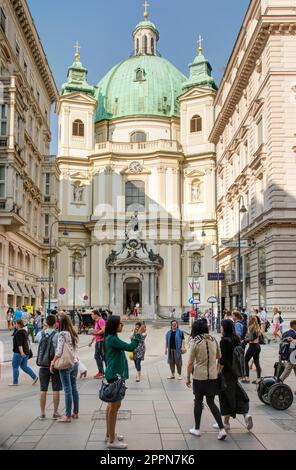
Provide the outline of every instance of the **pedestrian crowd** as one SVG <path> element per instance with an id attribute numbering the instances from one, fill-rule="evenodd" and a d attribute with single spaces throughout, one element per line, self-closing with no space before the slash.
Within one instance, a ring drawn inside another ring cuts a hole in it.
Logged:
<path id="1" fill-rule="evenodd" d="M 273 342 L 279 339 L 286 344 L 289 351 L 296 347 L 296 321 L 291 321 L 289 330 L 283 334 L 281 313 L 277 308 L 273 309 L 271 324 L 265 309 L 260 308 L 249 314 L 246 309 L 223 312 L 223 318 L 221 322 L 221 338 L 219 342 L 210 331 L 213 321 L 211 314 L 201 317 L 195 317 L 191 324 L 191 333 L 187 342 L 177 320 L 172 320 L 170 327 L 165 336 L 164 350 L 170 370 L 168 380 L 174 381 L 177 371 L 177 379 L 182 380 L 183 359 L 188 350 L 188 360 L 186 370 L 186 386 L 192 389 L 194 397 L 194 417 L 195 425 L 188 432 L 197 437 L 201 436 L 200 428 L 205 399 L 214 419 L 213 428 L 218 430 L 218 440 L 225 440 L 233 419 L 238 415 L 243 415 L 247 431 L 253 428 L 253 419 L 250 413 L 250 400 L 241 383 L 250 383 L 250 368 L 255 364 L 257 379 L 251 383 L 258 384 L 261 378 L 262 371 L 260 363 L 261 346 L 271 342 L 266 333 L 272 327 Z M 87 372 L 78 355 L 79 337 L 69 315 L 64 311 L 53 311 L 42 324 L 42 310 L 38 311 L 36 317 L 23 308 L 15 311 L 11 320 L 10 330 L 14 328 L 13 337 L 13 356 L 12 360 L 13 380 L 12 386 L 19 385 L 19 370 L 21 369 L 31 377 L 33 386 L 40 381 L 40 420 L 46 420 L 46 404 L 48 388 L 51 382 L 53 396 L 53 419 L 60 423 L 69 423 L 79 418 L 79 394 L 76 379 L 86 377 Z M 122 341 L 119 336 L 124 327 L 120 317 L 112 314 L 105 315 L 102 310 L 92 310 L 93 328 L 88 331 L 93 336 L 88 345 L 90 349 L 95 344 L 94 357 L 98 369 L 93 379 L 103 379 L 100 392 L 101 399 L 107 403 L 106 416 L 106 444 L 109 449 L 126 449 L 128 444 L 124 442 L 124 437 L 116 433 L 116 422 L 121 403 L 125 395 L 125 382 L 129 377 L 129 367 L 125 352 L 129 352 L 129 358 L 134 364 L 136 372 L 136 383 L 142 380 L 142 362 L 145 358 L 147 329 L 144 321 L 137 321 L 130 334 L 130 342 Z M 39 343 L 36 362 L 39 367 L 39 377 L 28 365 L 29 359 L 33 356 L 30 344 L 30 338 Z M 296 365 L 290 361 L 287 352 L 285 366 L 279 380 L 284 382 L 293 370 L 296 376 Z M 65 412 L 62 416 L 59 411 L 60 394 L 63 390 L 65 401 Z M 33 336 L 29 326 L 33 327 Z"/>

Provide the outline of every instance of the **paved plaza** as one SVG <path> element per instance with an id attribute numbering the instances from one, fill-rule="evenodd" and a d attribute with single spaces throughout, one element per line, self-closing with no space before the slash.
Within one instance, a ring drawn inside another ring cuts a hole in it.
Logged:
<path id="1" fill-rule="evenodd" d="M 257 396 L 255 385 L 250 384 L 245 386 L 251 401 L 251 411 L 255 425 L 250 433 L 246 430 L 242 415 L 231 422 L 232 426 L 225 442 L 217 441 L 217 432 L 212 429 L 213 419 L 206 405 L 202 417 L 202 437 L 197 438 L 189 434 L 189 430 L 194 424 L 192 391 L 187 389 L 185 381 L 167 381 L 169 370 L 164 353 L 164 336 L 167 329 L 167 324 L 148 324 L 147 351 L 143 369 L 143 381 L 136 384 L 134 364 L 129 360 L 130 374 L 127 395 L 123 402 L 116 431 L 124 435 L 131 450 L 241 450 L 271 450 L 296 449 L 296 399 L 289 410 L 283 412 L 277 411 L 261 403 Z M 71 423 L 57 423 L 49 418 L 44 421 L 39 421 L 39 384 L 32 386 L 30 378 L 21 372 L 19 387 L 12 388 L 7 386 L 11 381 L 11 335 L 7 332 L 0 332 L 0 339 L 4 347 L 4 363 L 1 368 L 0 401 L 0 448 L 15 450 L 75 449 L 80 450 L 104 450 L 105 423 L 104 416 L 105 405 L 99 400 L 98 393 L 100 382 L 91 378 L 96 371 L 95 362 L 93 358 L 94 349 L 90 350 L 88 344 L 90 336 L 80 335 L 80 358 L 88 368 L 88 378 L 78 381 L 80 397 L 80 419 Z M 261 359 L 263 375 L 272 375 L 273 365 L 277 357 L 278 345 L 271 344 L 262 347 Z M 51 392 L 48 396 L 47 416 L 52 417 L 52 397 Z M 294 391 L 296 387 L 295 376 L 291 374 L 287 382 L 291 385 Z M 125 324 L 123 339 L 127 339 L 132 326 Z M 29 362 L 33 369 L 38 370 L 34 358 Z M 62 392 L 60 411 L 65 406 Z M 251 380 L 255 379 L 255 372 L 251 371 Z M 34 356 L 38 346 L 33 345 Z M 181 326 L 188 332 L 189 326 Z M 185 378 L 185 368 L 183 374 Z"/>

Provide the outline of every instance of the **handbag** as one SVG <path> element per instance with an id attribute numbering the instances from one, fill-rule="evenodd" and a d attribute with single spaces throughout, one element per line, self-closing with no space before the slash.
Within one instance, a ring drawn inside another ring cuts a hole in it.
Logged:
<path id="1" fill-rule="evenodd" d="M 134 353 L 132 352 L 130 352 L 129 357 L 132 362 L 134 359 Z"/>
<path id="2" fill-rule="evenodd" d="M 54 368 L 58 370 L 63 370 L 65 369 L 72 368 L 74 364 L 75 359 L 74 354 L 65 340 L 63 347 L 62 355 L 55 361 Z"/>
<path id="3" fill-rule="evenodd" d="M 222 392 L 223 392 L 227 389 L 227 385 L 225 379 L 225 378 L 221 372 L 219 375 L 218 373 L 218 379 L 217 377 L 218 383 L 219 393 Z"/>
<path id="4" fill-rule="evenodd" d="M 31 359 L 33 357 L 33 353 L 31 347 L 29 350 L 28 359 Z"/>
<path id="5" fill-rule="evenodd" d="M 117 379 L 114 382 L 110 383 L 105 383 L 103 380 L 99 394 L 100 399 L 105 402 L 109 403 L 118 402 L 122 401 L 125 395 L 127 387 L 126 388 L 125 382 L 121 377 L 120 375 L 117 375 Z"/>

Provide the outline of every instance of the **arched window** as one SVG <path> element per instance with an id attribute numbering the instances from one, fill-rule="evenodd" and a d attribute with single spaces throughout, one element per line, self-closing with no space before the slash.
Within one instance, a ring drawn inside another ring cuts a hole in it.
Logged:
<path id="1" fill-rule="evenodd" d="M 151 52 L 153 56 L 155 52 L 155 45 L 154 38 L 151 38 Z"/>
<path id="2" fill-rule="evenodd" d="M 143 212 L 145 209 L 145 183 L 142 181 L 128 181 L 125 186 L 125 202 L 127 212 L 135 212 L 133 211 Z"/>
<path id="3" fill-rule="evenodd" d="M 139 47 L 140 49 L 139 42 L 139 38 L 137 38 L 136 43 L 136 53 L 138 56 L 139 52 Z"/>
<path id="4" fill-rule="evenodd" d="M 84 123 L 80 120 L 78 119 L 73 122 L 73 133 L 72 131 L 73 136 L 85 137 L 84 136 Z"/>
<path id="5" fill-rule="evenodd" d="M 133 143 L 145 142 L 147 141 L 147 137 L 145 132 L 141 131 L 136 131 L 132 133 L 130 137 L 130 141 Z"/>
<path id="6" fill-rule="evenodd" d="M 198 115 L 194 115 L 196 116 L 193 116 L 190 122 L 190 131 L 191 133 L 200 132 L 202 131 L 202 118 Z"/>
<path id="7" fill-rule="evenodd" d="M 148 48 L 148 42 L 147 37 L 145 34 L 143 37 L 143 53 L 146 54 L 147 54 Z"/>
<path id="8" fill-rule="evenodd" d="M 191 275 L 194 276 L 200 276 L 202 271 L 202 258 L 200 253 L 193 253 L 191 260 Z"/>

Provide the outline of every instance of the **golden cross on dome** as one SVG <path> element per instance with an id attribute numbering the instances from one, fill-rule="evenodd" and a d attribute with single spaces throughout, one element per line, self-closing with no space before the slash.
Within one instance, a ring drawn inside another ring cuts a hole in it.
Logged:
<path id="1" fill-rule="evenodd" d="M 148 11 L 148 7 L 151 5 L 146 1 L 148 0 L 145 0 L 145 3 L 143 5 L 145 9 L 144 13 L 144 17 L 147 18 L 148 18 L 149 14 Z"/>
<path id="2" fill-rule="evenodd" d="M 80 46 L 78 41 L 77 41 L 74 47 L 75 51 L 76 49 L 75 57 L 76 61 L 79 61 L 80 57 L 79 49 L 81 49 L 81 46 Z"/>
<path id="3" fill-rule="evenodd" d="M 198 54 L 201 55 L 202 55 L 203 51 L 202 44 L 204 40 L 201 35 L 199 35 L 198 46 L 199 46 L 198 49 Z"/>

